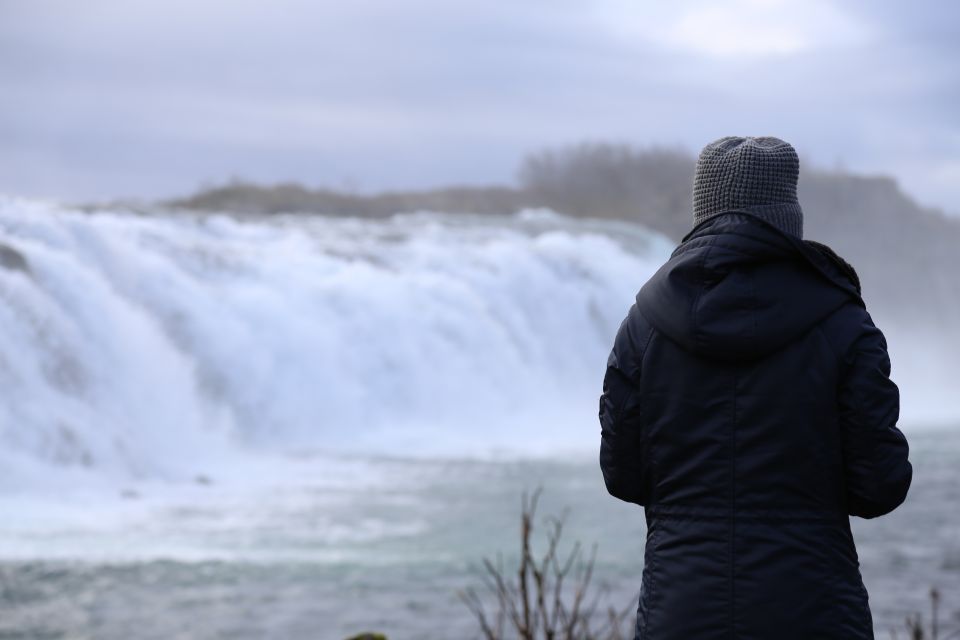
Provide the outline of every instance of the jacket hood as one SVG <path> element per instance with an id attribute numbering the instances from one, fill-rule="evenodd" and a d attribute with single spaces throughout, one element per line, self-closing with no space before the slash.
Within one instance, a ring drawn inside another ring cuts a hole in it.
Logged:
<path id="1" fill-rule="evenodd" d="M 854 270 L 825 245 L 797 238 L 750 214 L 734 211 L 711 218 L 696 226 L 684 237 L 667 262 L 645 283 L 636 296 L 637 308 L 653 326 L 687 350 L 709 358 L 738 361 L 756 359 L 778 350 L 801 336 L 838 308 L 851 300 L 864 307 Z"/>

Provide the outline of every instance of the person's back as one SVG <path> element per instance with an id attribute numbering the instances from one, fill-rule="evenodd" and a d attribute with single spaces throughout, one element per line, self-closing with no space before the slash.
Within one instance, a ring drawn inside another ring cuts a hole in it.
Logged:
<path id="1" fill-rule="evenodd" d="M 864 306 L 855 270 L 824 245 L 802 239 L 802 212 L 796 200 L 797 156 L 791 145 L 775 138 L 723 138 L 705 147 L 698 162 L 694 193 L 694 226 L 661 269 L 644 284 L 618 332 L 607 364 L 599 410 L 601 429 L 600 464 L 608 491 L 615 497 L 644 506 L 648 529 L 636 630 L 636 639 L 873 638 L 872 622 L 848 516 L 875 517 L 893 510 L 904 500 L 912 477 L 906 440 L 898 429 L 899 392 L 891 378 L 886 341 Z"/>

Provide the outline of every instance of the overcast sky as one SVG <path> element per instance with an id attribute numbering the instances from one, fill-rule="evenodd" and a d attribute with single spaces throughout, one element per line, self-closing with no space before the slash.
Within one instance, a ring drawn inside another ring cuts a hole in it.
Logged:
<path id="1" fill-rule="evenodd" d="M 893 175 L 919 200 L 960 215 L 960 3 L 923 0 L 888 2 L 873 0 L 743 0 L 670 2 L 631 0 L 273 0 L 253 3 L 239 0 L 0 0 L 0 193 L 79 199 L 172 196 L 235 176 L 261 181 L 297 180 L 312 186 L 347 187 L 364 191 L 458 183 L 513 182 L 520 159 L 528 151 L 590 139 L 676 146 L 693 152 L 720 135 L 776 135 L 794 143 L 806 164 Z"/>

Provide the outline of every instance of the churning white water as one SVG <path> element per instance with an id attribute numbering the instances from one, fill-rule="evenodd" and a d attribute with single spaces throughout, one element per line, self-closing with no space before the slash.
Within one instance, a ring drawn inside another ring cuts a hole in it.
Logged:
<path id="1" fill-rule="evenodd" d="M 230 465 L 233 456 L 296 451 L 431 455 L 484 455 L 497 450 L 542 453 L 596 448 L 596 399 L 611 340 L 637 289 L 667 257 L 675 244 L 637 224 L 573 219 L 538 209 L 510 216 L 410 213 L 379 220 L 294 215 L 241 220 L 224 215 L 201 216 L 172 212 L 146 216 L 120 211 L 81 212 L 38 201 L 0 199 L 0 428 L 1 489 L 34 488 L 87 479 L 182 479 Z M 938 366 L 949 367 L 921 351 L 925 336 L 889 336 L 896 379 L 904 393 L 903 422 L 954 418 Z M 898 365 L 900 350 L 914 355 L 918 365 Z"/>
<path id="2" fill-rule="evenodd" d="M 595 394 L 610 341 L 637 286 L 670 251 L 670 242 L 637 226 L 572 221 L 544 211 L 528 211 L 506 219 L 419 213 L 374 220 L 294 216 L 241 222 L 226 216 L 142 216 L 106 211 L 89 214 L 42 203 L 0 199 L 0 237 L 5 267 L 0 271 L 0 382 L 5 398 L 0 407 L 0 435 L 5 465 L 36 481 L 30 465 L 142 477 L 191 475 L 236 450 L 323 450 L 407 454 L 507 450 L 556 450 L 595 443 Z M 25 481 L 17 473 L 4 475 L 3 484 Z"/>

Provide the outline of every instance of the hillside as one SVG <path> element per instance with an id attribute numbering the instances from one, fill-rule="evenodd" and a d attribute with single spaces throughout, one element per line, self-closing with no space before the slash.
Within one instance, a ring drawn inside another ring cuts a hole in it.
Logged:
<path id="1" fill-rule="evenodd" d="M 960 220 L 918 205 L 889 177 L 872 177 L 807 168 L 802 162 L 798 196 L 804 211 L 804 237 L 827 243 L 856 267 L 861 276 L 865 300 L 883 318 L 905 326 L 955 333 L 960 323 L 960 232 Z M 692 227 L 691 195 L 695 158 L 669 149 L 640 151 L 617 145 L 582 145 L 557 151 L 544 152 L 527 158 L 520 172 L 522 183 L 533 200 L 572 215 L 594 215 L 638 220 L 678 241 Z"/>
<path id="2" fill-rule="evenodd" d="M 691 189 L 695 159 L 685 152 L 663 149 L 637 149 L 623 145 L 587 144 L 534 154 L 524 159 L 519 172 L 519 186 L 453 187 L 424 191 L 394 192 L 365 195 L 310 189 L 293 183 L 266 187 L 241 181 L 206 190 L 189 197 L 163 203 L 177 208 L 255 214 L 294 212 L 382 217 L 398 211 L 429 210 L 491 214 L 509 213 L 525 207 L 548 207 L 568 215 L 626 219 L 640 222 L 678 241 L 691 227 Z M 960 220 L 920 206 L 900 189 L 894 179 L 812 169 L 802 166 L 799 195 L 805 214 L 805 237 L 828 243 L 860 271 L 866 300 L 886 318 L 907 326 L 954 332 L 960 317 L 960 231 Z"/>

